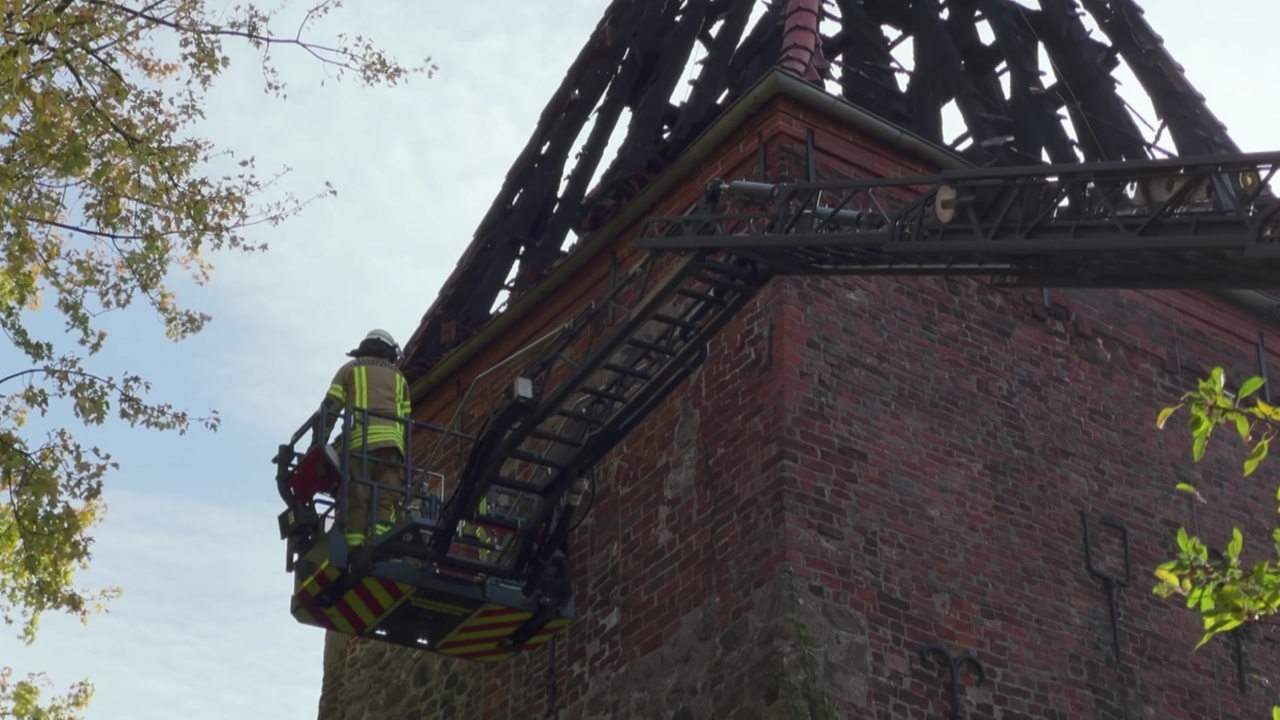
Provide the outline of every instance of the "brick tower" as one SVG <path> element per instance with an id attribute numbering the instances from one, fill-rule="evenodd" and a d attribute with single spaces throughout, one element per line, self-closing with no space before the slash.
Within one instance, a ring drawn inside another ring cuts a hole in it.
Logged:
<path id="1" fill-rule="evenodd" d="M 1273 331 L 1277 296 L 1251 290 L 1013 288 L 980 276 L 777 275 L 753 293 L 607 455 L 586 469 L 587 488 L 567 544 L 576 619 L 544 646 L 491 665 L 330 633 L 319 718 L 818 718 L 1237 719 L 1266 717 L 1275 693 L 1263 682 L 1280 668 L 1263 627 L 1240 631 L 1196 650 L 1198 619 L 1151 592 L 1153 565 L 1170 555 L 1179 524 L 1224 543 L 1235 525 L 1255 544 L 1270 536 L 1274 487 L 1243 479 L 1225 449 L 1192 467 L 1183 436 L 1153 429 L 1154 414 L 1217 363 L 1239 380 L 1278 360 L 1262 340 Z M 1017 165 L 994 144 L 947 148 L 932 131 L 921 105 L 932 93 L 974 104 L 983 89 L 883 94 L 859 103 L 853 76 L 834 94 L 823 50 L 841 41 L 820 31 L 818 2 L 775 3 L 773 38 L 752 56 L 773 59 L 744 85 L 746 54 L 726 55 L 722 105 L 671 121 L 663 148 L 628 143 L 593 191 L 573 199 L 577 243 L 561 250 L 555 215 L 522 208 L 544 167 L 535 152 L 523 155 L 484 226 L 407 350 L 417 420 L 442 425 L 490 414 L 520 363 L 621 285 L 652 253 L 636 246 L 647 218 L 695 212 L 708 202 L 708 182 L 928 177 L 969 168 L 984 151 Z M 665 4 L 615 2 L 566 82 L 611 59 L 621 31 L 675 38 L 690 20 L 657 11 Z M 521 222 L 537 226 L 499 272 L 507 303 L 490 317 L 493 297 L 470 297 L 493 274 L 494 242 Z M 903 32 L 923 43 L 949 38 L 970 64 L 977 52 L 957 29 L 916 19 Z M 899 3 L 839 3 L 845 30 L 874 27 Z M 1210 151 L 1226 152 L 1229 141 L 1199 104 L 1183 113 Z M 569 106 L 556 122 L 546 114 L 530 145 L 553 155 Z M 1083 150 L 1086 161 L 1131 159 L 1118 135 Z M 732 29 L 739 3 L 723 3 L 709 24 Z M 1181 480 L 1198 486 L 1209 502 L 1196 505 L 1172 488 Z M 627 91 L 636 125 L 644 124 L 647 95 Z M 669 252 L 651 266 L 656 278 L 683 260 Z M 541 207 L 562 206 L 575 189 L 572 180 Z M 996 2 L 986 17 L 996 27 L 1012 9 Z M 917 65 L 945 78 L 946 62 L 919 59 Z M 1116 2 L 1116 17 L 1140 22 L 1130 3 Z M 1035 122 L 1012 120 L 1009 130 L 1020 139 Z M 1177 94 L 1180 74 L 1151 94 Z M 1037 157 L 1058 152 L 1045 131 Z M 1023 11 L 1038 24 L 1059 10 Z M 952 18 L 974 3 L 952 3 Z"/>

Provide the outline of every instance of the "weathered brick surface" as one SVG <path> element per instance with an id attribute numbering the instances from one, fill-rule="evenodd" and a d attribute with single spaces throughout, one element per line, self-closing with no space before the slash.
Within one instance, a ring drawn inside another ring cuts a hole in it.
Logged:
<path id="1" fill-rule="evenodd" d="M 1050 291 L 996 288 L 975 279 L 794 278 L 775 280 L 716 338 L 706 363 L 595 471 L 590 512 L 571 540 L 580 617 L 548 648 L 490 668 L 366 642 L 331 638 L 320 718 L 531 718 L 651 718 L 938 718 L 950 711 L 944 673 L 919 657 L 926 645 L 978 658 L 987 673 L 982 685 L 966 670 L 962 697 L 969 718 L 1263 718 L 1269 694 L 1258 686 L 1241 696 L 1227 645 L 1217 642 L 1193 653 L 1197 623 L 1191 615 L 1151 594 L 1151 567 L 1171 552 L 1173 532 L 1184 521 L 1224 544 L 1231 525 L 1245 526 L 1249 542 L 1265 543 L 1274 501 L 1266 480 L 1243 481 L 1221 448 L 1201 468 L 1189 465 L 1185 437 L 1153 430 L 1154 413 L 1215 363 L 1224 362 L 1235 378 L 1250 374 L 1258 327 L 1245 313 L 1213 297 L 1189 292 Z M 697 199 L 707 177 L 757 177 L 762 146 L 770 178 L 803 177 L 806 134 L 813 130 L 820 175 L 927 174 L 931 167 L 860 138 L 818 112 L 784 99 L 761 111 L 648 214 L 681 212 Z M 417 416 L 443 422 L 473 379 L 604 291 L 612 269 L 633 263 L 632 228 L 517 324 L 418 404 Z M 1133 578 L 1117 595 L 1122 663 L 1112 659 L 1111 624 L 1103 585 L 1085 571 L 1081 514 L 1089 520 L 1097 566 L 1118 574 L 1122 547 L 1116 521 L 1128 528 Z M 1270 678 L 1278 668 L 1263 633 L 1254 629 L 1243 643 L 1251 672 Z M 1171 488 L 1180 479 L 1197 484 L 1210 502 L 1196 507 Z"/>
<path id="2" fill-rule="evenodd" d="M 1249 358 L 1257 331 L 1240 312 L 1193 293 L 1051 292 L 1045 309 L 1039 292 L 995 289 L 971 280 L 854 279 L 842 281 L 794 280 L 782 286 L 788 310 L 783 355 L 787 436 L 797 461 L 788 464 L 788 559 L 816 597 L 862 612 L 869 619 L 874 677 L 868 697 L 847 699 L 860 717 L 925 718 L 940 712 L 946 694 L 936 674 L 915 655 L 926 643 L 975 654 L 987 666 L 988 683 L 969 692 L 972 711 L 983 717 L 1130 718 L 1260 717 L 1266 702 L 1260 691 L 1241 699 L 1225 648 L 1212 645 L 1192 654 L 1196 637 L 1194 619 L 1151 594 L 1151 568 L 1170 553 L 1176 524 L 1193 521 L 1222 543 L 1231 524 L 1247 526 L 1254 541 L 1265 541 L 1274 487 L 1239 480 L 1230 462 L 1189 468 L 1184 438 L 1152 429 L 1153 413 L 1208 369 L 1191 358 Z M 1134 581 L 1118 595 L 1123 665 L 1110 660 L 1110 621 L 1102 585 L 1085 572 L 1080 512 L 1089 516 L 1099 564 L 1117 572 L 1122 555 L 1119 534 L 1097 524 L 1104 514 L 1128 527 Z M 1170 489 L 1181 478 L 1210 492 L 1211 504 L 1196 509 Z M 1272 661 L 1267 646 L 1255 645 L 1245 651 L 1261 671 Z"/>

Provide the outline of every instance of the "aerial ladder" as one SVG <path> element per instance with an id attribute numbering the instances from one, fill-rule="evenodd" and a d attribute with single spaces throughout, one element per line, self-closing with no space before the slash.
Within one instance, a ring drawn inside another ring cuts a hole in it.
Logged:
<path id="1" fill-rule="evenodd" d="M 339 509 L 353 480 L 344 469 L 371 460 L 320 437 L 315 428 L 340 424 L 343 436 L 360 431 L 367 418 L 327 417 L 323 408 L 278 449 L 276 480 L 287 509 L 280 516 L 281 538 L 287 541 L 287 568 L 296 577 L 291 612 L 302 623 L 468 659 L 497 662 L 542 645 L 574 617 L 574 600 L 566 554 L 568 537 L 587 509 L 590 470 L 703 362 L 711 338 L 776 275 L 987 275 L 997 286 L 1238 289 L 1280 287 L 1280 205 L 1269 186 L 1280 166 L 1280 152 L 1200 158 L 949 171 L 925 177 L 775 183 L 709 180 L 703 200 L 688 214 L 646 218 L 636 247 L 650 252 L 613 281 L 610 290 L 532 348 L 509 360 L 503 398 L 484 398 L 488 412 L 482 429 L 409 422 L 409 458 L 426 456 L 426 463 L 405 464 L 406 489 L 396 494 L 401 513 L 395 526 L 356 552 L 346 546 Z M 414 454 L 423 442 L 433 450 Z"/>

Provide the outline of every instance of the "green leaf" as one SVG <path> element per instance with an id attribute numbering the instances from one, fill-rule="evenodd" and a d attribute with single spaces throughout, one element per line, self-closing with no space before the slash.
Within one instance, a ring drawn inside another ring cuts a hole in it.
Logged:
<path id="1" fill-rule="evenodd" d="M 1156 427 L 1159 429 L 1164 429 L 1165 425 L 1170 417 L 1179 409 L 1182 407 L 1182 403 L 1178 405 L 1164 408 L 1159 414 L 1156 421 Z"/>
<path id="2" fill-rule="evenodd" d="M 1251 425 L 1247 417 L 1242 414 L 1234 414 L 1234 420 L 1237 431 L 1242 441 L 1248 441 L 1251 431 Z"/>
<path id="3" fill-rule="evenodd" d="M 1187 493 L 1194 495 L 1198 495 L 1197 489 L 1193 486 L 1187 483 L 1179 482 L 1175 487 L 1176 491 Z"/>
<path id="4" fill-rule="evenodd" d="M 1262 377 L 1254 376 L 1245 381 L 1240 388 L 1237 397 L 1241 399 L 1245 398 L 1253 394 L 1263 387 L 1266 382 Z"/>
<path id="5" fill-rule="evenodd" d="M 1251 412 L 1257 416 L 1275 422 L 1280 422 L 1280 408 L 1271 405 L 1260 399 L 1256 403 L 1255 409 Z"/>
<path id="6" fill-rule="evenodd" d="M 1226 551 L 1226 555 L 1231 561 L 1233 565 L 1238 561 L 1239 555 L 1242 549 L 1243 539 L 1241 531 L 1237 528 L 1233 528 L 1231 541 L 1229 543 Z"/>
<path id="7" fill-rule="evenodd" d="M 1243 464 L 1243 473 L 1246 477 L 1252 474 L 1267 455 L 1269 447 L 1269 438 L 1264 438 L 1256 444 Z"/>
<path id="8" fill-rule="evenodd" d="M 1209 432 L 1195 434 L 1192 447 L 1192 456 L 1194 462 L 1200 462 L 1203 458 L 1204 454 L 1209 437 Z"/>
<path id="9" fill-rule="evenodd" d="M 252 168 L 226 175 L 220 169 L 232 150 L 202 135 L 209 86 L 230 60 L 222 42 L 248 41 L 263 49 L 280 39 L 335 70 L 350 70 L 365 84 L 394 84 L 411 71 L 363 39 L 336 40 L 319 49 L 293 30 L 276 37 L 270 14 L 247 3 L 227 9 L 199 0 L 144 3 L 146 12 L 130 10 L 123 2 L 4 2 L 0 105 L 0 224 L 4 237 L 0 263 L 0 327 L 11 351 L 4 374 L 10 381 L 0 413 L 0 622 L 30 642 L 41 614 L 64 613 L 84 618 L 117 593 L 83 588 L 77 573 L 90 565 L 93 528 L 102 514 L 103 477 L 117 467 L 106 451 L 82 445 L 58 420 L 95 425 L 118 419 L 140 428 L 183 431 L 194 421 L 213 429 L 217 418 L 198 418 L 149 396 L 145 378 L 94 376 L 84 361 L 104 349 L 103 315 L 138 304 L 150 306 L 168 336 L 178 338 L 197 332 L 208 317 L 183 306 L 173 288 L 206 282 L 211 268 L 206 256 L 218 251 L 253 251 L 260 246 L 244 234 L 249 227 L 279 223 L 308 204 Z M 0 718 L 70 720 L 89 695 L 87 686 L 60 699 L 39 695 L 43 685 L 13 677 L 0 660 Z M 270 60 L 261 64 L 270 90 L 280 87 Z M 341 2 L 306 0 L 319 13 Z M 48 411 L 48 422 L 20 424 Z"/>
<path id="10" fill-rule="evenodd" d="M 1179 528 L 1176 534 L 1176 541 L 1180 549 L 1184 552 L 1190 552 L 1190 539 L 1184 527 L 1179 527 Z"/>
<path id="11" fill-rule="evenodd" d="M 1215 613 L 1209 616 L 1205 616 L 1205 632 L 1196 647 L 1197 649 L 1202 646 L 1216 635 L 1229 631 L 1237 627 L 1243 623 L 1243 619 L 1229 613 L 1223 612 L 1219 613 Z"/>

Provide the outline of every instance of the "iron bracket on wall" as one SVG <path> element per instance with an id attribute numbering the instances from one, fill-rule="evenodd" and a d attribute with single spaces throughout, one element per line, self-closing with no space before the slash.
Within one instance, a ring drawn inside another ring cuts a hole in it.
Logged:
<path id="1" fill-rule="evenodd" d="M 964 717 L 960 692 L 962 671 L 967 664 L 975 677 L 975 684 L 979 685 L 987 679 L 984 665 L 971 652 L 955 656 L 940 646 L 930 645 L 922 648 L 919 652 L 922 662 L 927 666 L 931 660 L 948 671 L 948 686 L 951 702 L 951 706 L 949 716 L 950 720 L 960 720 Z"/>
<path id="2" fill-rule="evenodd" d="M 553 635 L 548 644 L 548 657 L 546 675 L 546 701 L 547 711 L 545 717 L 550 718 L 557 717 L 559 710 L 559 692 L 557 680 L 556 653 L 557 649 L 557 636 Z"/>
<path id="3" fill-rule="evenodd" d="M 1229 633 L 1232 645 L 1232 652 L 1236 667 L 1238 690 L 1241 695 L 1246 694 L 1248 690 L 1247 667 L 1247 661 L 1246 661 L 1241 627 Z"/>
<path id="4" fill-rule="evenodd" d="M 1248 662 L 1245 654 L 1244 641 L 1247 625 L 1241 625 L 1224 634 L 1229 645 L 1228 654 L 1234 664 L 1237 677 L 1237 689 L 1240 695 L 1248 694 Z M 1209 551 L 1210 557 L 1216 560 L 1225 560 L 1225 554 L 1220 550 L 1211 547 Z"/>
<path id="5" fill-rule="evenodd" d="M 1096 567 L 1093 561 L 1093 553 L 1089 531 L 1089 520 L 1086 511 L 1080 510 L 1083 533 L 1083 543 L 1086 569 L 1090 576 L 1102 582 L 1107 596 L 1112 635 L 1113 652 L 1117 663 L 1123 663 L 1121 650 L 1118 620 L 1118 590 L 1131 582 L 1130 546 L 1127 528 L 1121 520 L 1104 515 L 1099 517 L 1099 525 L 1117 530 L 1121 538 L 1123 554 L 1122 573 L 1118 574 Z"/>
<path id="6" fill-rule="evenodd" d="M 1272 395 L 1269 380 L 1268 368 L 1266 355 L 1265 338 L 1264 332 L 1259 330 L 1258 334 L 1257 351 L 1257 356 L 1259 368 L 1259 375 L 1263 380 L 1262 393 L 1262 397 L 1265 402 L 1272 403 Z"/>

